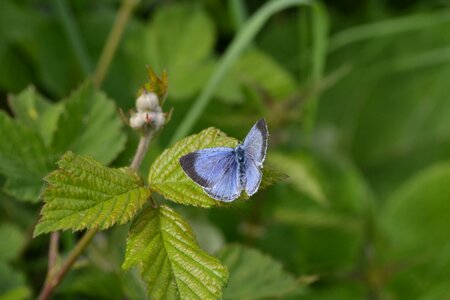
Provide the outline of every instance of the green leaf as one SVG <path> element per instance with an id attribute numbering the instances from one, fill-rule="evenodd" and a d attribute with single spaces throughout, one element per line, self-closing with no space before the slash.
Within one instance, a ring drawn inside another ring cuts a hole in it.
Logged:
<path id="1" fill-rule="evenodd" d="M 313 170 L 320 182 L 326 195 L 332 195 L 328 206 L 321 205 L 303 192 L 299 193 L 293 185 L 280 185 L 270 191 L 268 196 L 271 200 L 270 222 L 266 222 L 264 234 L 260 238 L 257 245 L 261 250 L 282 260 L 284 265 L 299 274 L 344 273 L 353 268 L 357 268 L 357 263 L 360 256 L 364 241 L 364 222 L 370 195 L 366 189 L 367 184 L 356 169 L 350 163 L 336 159 L 336 154 L 328 158 L 321 155 L 314 155 L 304 152 L 300 161 L 305 162 Z M 293 153 L 288 155 L 293 158 L 297 158 Z M 287 247 L 280 247 L 280 245 L 290 245 Z M 272 153 L 268 155 L 269 162 Z"/>
<path id="2" fill-rule="evenodd" d="M 177 5 L 170 5 L 158 9 L 147 26 L 131 40 L 128 49 L 132 55 L 137 74 L 142 74 L 142 66 L 148 64 L 159 73 L 166 69 L 170 77 L 170 97 L 177 99 L 182 98 L 186 99 L 198 92 L 210 74 L 212 65 L 212 54 L 215 38 L 214 24 L 205 12 L 199 6 Z"/>
<path id="3" fill-rule="evenodd" d="M 297 85 L 292 75 L 276 63 L 272 58 L 256 48 L 252 48 L 252 49 L 243 54 L 231 71 L 229 76 L 222 81 L 228 85 L 230 80 L 239 87 L 243 85 L 247 85 L 256 89 L 264 91 L 267 95 L 276 100 L 284 100 L 298 89 Z M 225 95 L 230 94 L 223 88 L 219 88 L 219 96 L 223 94 Z M 231 90 L 235 90 L 235 88 L 231 88 Z"/>
<path id="4" fill-rule="evenodd" d="M 250 248 L 238 245 L 233 245 L 225 248 L 219 253 L 219 257 L 228 267 L 230 271 L 230 279 L 228 285 L 224 291 L 224 299 L 240 299 L 244 300 L 265 299 L 272 297 L 283 297 L 294 291 L 298 284 L 294 277 L 285 271 L 280 263 L 268 256 L 255 249 Z"/>
<path id="5" fill-rule="evenodd" d="M 61 154 L 68 150 L 73 151 L 81 155 L 90 155 L 103 164 L 109 164 L 122 150 L 125 144 L 126 137 L 122 131 L 122 123 L 116 112 L 116 108 L 113 101 L 109 100 L 104 93 L 94 88 L 93 84 L 88 82 L 84 84 L 64 102 L 64 110 L 59 119 L 52 145 L 55 151 Z"/>
<path id="6" fill-rule="evenodd" d="M 184 173 L 178 161 L 182 156 L 194 151 L 205 148 L 225 146 L 232 147 L 236 146 L 237 140 L 227 136 L 219 130 L 214 128 L 209 128 L 202 131 L 198 134 L 192 135 L 178 142 L 170 148 L 167 149 L 155 160 L 150 169 L 149 176 L 149 182 L 150 188 L 156 191 L 168 199 L 177 203 L 203 207 L 220 206 L 226 205 L 224 203 L 211 198 L 195 183 Z"/>
<path id="7" fill-rule="evenodd" d="M 0 262 L 10 261 L 18 257 L 25 243 L 25 237 L 18 227 L 12 224 L 6 223 L 2 223 L 0 226 Z"/>
<path id="8" fill-rule="evenodd" d="M 46 90 L 56 98 L 61 97 L 65 95 L 85 77 L 80 67 L 73 50 L 64 32 L 63 27 L 59 21 L 50 15 L 44 18 L 40 18 L 31 24 L 27 21 L 28 26 L 32 28 L 30 33 L 24 36 L 20 42 L 21 49 L 32 64 L 35 71 L 35 76 L 39 79 L 39 84 L 44 86 Z M 57 61 L 54 57 L 58 57 Z"/>
<path id="9" fill-rule="evenodd" d="M 388 290 L 398 298 L 445 299 L 448 295 L 448 283 L 450 279 L 450 236 L 449 232 L 450 198 L 450 163 L 441 163 L 420 172 L 402 186 L 386 200 L 386 205 L 382 211 L 380 221 L 385 237 L 385 247 L 380 249 L 384 259 L 389 260 L 388 265 L 402 264 L 403 267 L 392 275 Z"/>
<path id="10" fill-rule="evenodd" d="M 42 179 L 50 168 L 50 163 L 49 154 L 40 136 L 24 126 L 16 122 L 3 112 L 0 112 L 0 131 L 2 134 L 0 141 L 0 173 L 4 175 L 7 179 L 4 190 L 8 194 L 20 200 L 32 201 L 36 202 L 42 186 Z"/>
<path id="11" fill-rule="evenodd" d="M 17 120 L 21 122 L 30 129 L 34 129 L 38 131 L 47 146 L 51 144 L 51 140 L 56 129 L 57 123 L 62 110 L 62 106 L 58 104 L 53 104 L 36 92 L 35 88 L 29 87 L 17 95 L 12 96 L 9 100 L 9 104 L 11 107 Z"/>
<path id="12" fill-rule="evenodd" d="M 450 196 L 450 185 L 445 183 L 450 182 L 450 164 L 438 164 L 419 173 L 401 187 L 389 198 L 383 211 L 382 218 L 384 226 L 389 230 L 389 234 L 397 246 L 401 247 L 405 250 L 416 252 L 418 246 L 421 252 L 427 249 L 435 248 L 446 247 L 450 236 L 448 230 L 448 217 L 450 213 L 450 203 L 448 200 Z"/>
<path id="13" fill-rule="evenodd" d="M 108 228 L 115 224 L 123 224 L 129 221 L 146 202 L 150 195 L 149 189 L 145 188 L 141 179 L 135 172 L 128 168 L 113 169 L 105 167 L 90 157 L 79 156 L 67 151 L 58 163 L 60 169 L 53 172 L 46 177 L 47 185 L 42 194 L 45 204 L 41 212 L 42 216 L 34 231 L 34 236 L 53 231 L 69 229 L 78 230 L 95 228 L 100 230 Z"/>
<path id="14" fill-rule="evenodd" d="M 139 266 L 142 276 L 147 283 L 149 296 L 153 299 L 220 299 L 223 287 L 228 279 L 228 271 L 218 260 L 200 249 L 189 225 L 184 221 L 182 217 L 166 206 L 161 206 L 157 208 L 148 207 L 140 213 L 131 226 L 123 268 L 128 269 L 133 266 Z"/>
<path id="15" fill-rule="evenodd" d="M 318 179 L 312 171 L 304 161 L 299 157 L 293 157 L 286 154 L 276 153 L 271 153 L 268 157 L 268 161 L 273 165 L 275 165 L 289 176 L 288 180 L 296 190 L 309 196 L 318 203 L 324 205 L 328 203 L 328 201 L 326 197 L 322 187 Z"/>
<path id="16" fill-rule="evenodd" d="M 448 117 L 450 113 L 449 88 L 447 79 L 450 75 L 449 53 L 447 40 L 450 36 L 450 26 L 447 13 L 436 11 L 429 14 L 418 14 L 407 18 L 393 19 L 366 27 L 362 26 L 336 36 L 337 45 L 348 38 L 352 40 L 369 34 L 368 39 L 349 44 L 329 56 L 327 65 L 332 66 L 351 65 L 351 69 L 335 84 L 325 91 L 321 98 L 326 100 L 326 105 L 320 105 L 317 118 L 322 125 L 328 127 L 332 124 L 338 129 L 337 142 L 341 149 L 350 149 L 350 154 L 367 176 L 373 189 L 383 197 L 388 195 L 415 172 L 439 160 L 446 160 L 450 158 L 450 124 Z M 392 31 L 389 35 L 383 34 L 385 30 Z M 371 34 L 378 35 L 374 38 L 369 38 Z"/>

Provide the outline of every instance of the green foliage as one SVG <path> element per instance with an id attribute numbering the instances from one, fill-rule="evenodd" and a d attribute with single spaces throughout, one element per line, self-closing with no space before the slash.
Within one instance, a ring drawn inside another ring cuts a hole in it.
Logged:
<path id="1" fill-rule="evenodd" d="M 213 49 L 215 38 L 214 25 L 208 15 L 197 6 L 181 5 L 173 5 L 157 10 L 155 15 L 142 31 L 136 35 L 136 39 L 130 41 L 130 52 L 136 60 L 135 65 L 140 74 L 143 65 L 149 64 L 159 72 L 166 69 L 170 76 L 170 96 L 174 99 L 186 99 L 197 93 L 210 74 L 213 62 L 211 54 Z"/>
<path id="2" fill-rule="evenodd" d="M 42 216 L 34 231 L 34 235 L 65 229 L 80 230 L 88 228 L 105 229 L 115 224 L 123 224 L 129 221 L 150 197 L 150 190 L 144 187 L 141 178 L 129 168 L 112 169 L 103 166 L 92 158 L 76 155 L 71 152 L 67 152 L 58 163 L 59 169 L 46 176 L 47 185 L 42 194 L 45 204 L 41 212 Z"/>
<path id="3" fill-rule="evenodd" d="M 17 226 L 9 223 L 0 223 L 0 241 L 1 239 L 0 248 L 0 300 L 14 300 L 29 299 L 31 295 L 31 290 L 26 284 L 25 275 L 12 267 L 10 263 L 11 261 L 19 258 L 25 244 L 25 236 Z"/>
<path id="4" fill-rule="evenodd" d="M 1 0 L 0 9 L 0 145 L 0 300 L 29 299 L 37 296 L 46 272 L 48 237 L 29 238 L 40 207 L 23 201 L 37 202 L 44 183 L 44 214 L 38 228 L 43 232 L 66 229 L 113 227 L 98 233 L 56 290 L 54 298 L 131 299 L 159 298 L 165 292 L 178 298 L 219 298 L 222 290 L 223 299 L 415 299 L 440 300 L 449 298 L 450 266 L 449 221 L 450 139 L 449 64 L 450 12 L 445 1 L 372 1 L 348 7 L 348 1 L 336 0 L 332 4 L 306 0 L 231 1 L 141 1 L 123 25 L 125 29 L 100 90 L 87 82 L 76 89 L 94 70 L 117 15 L 119 1 L 30 1 Z M 166 149 L 194 130 L 213 126 L 238 137 L 245 135 L 247 126 L 264 115 L 272 133 L 260 191 L 248 202 L 245 195 L 224 210 L 224 203 L 211 199 L 180 170 L 179 156 L 204 147 L 233 146 L 238 142 L 216 129 L 208 129 Z M 150 169 L 148 189 L 130 169 L 107 169 L 104 164 L 129 165 L 138 137 L 132 130 L 124 131 L 113 101 L 125 112 L 131 108 L 145 76 L 145 64 L 160 74 L 166 69 L 169 76 L 151 80 L 158 85 L 145 87 L 169 98 L 166 106 L 174 107 L 172 120 L 161 134 L 154 137 L 141 170 Z M 198 236 L 199 248 L 185 220 L 158 202 L 165 201 L 156 195 L 145 207 L 151 189 L 181 206 L 175 206 L 189 221 Z M 77 241 L 78 235 L 62 232 L 57 266 Z M 225 267 L 200 249 L 219 254 L 231 272 L 227 288 Z M 52 166 L 65 151 L 75 151 L 63 157 L 60 169 L 48 175 L 48 184 L 41 179 L 56 167 Z M 123 267 L 139 266 L 127 273 L 121 269 L 127 233 L 129 250 Z M 229 242 L 245 242 L 259 249 L 240 246 L 222 246 Z M 299 283 L 306 278 L 317 278 L 318 282 L 307 287 Z M 285 178 L 286 182 L 263 191 L 264 187 Z M 194 295 L 181 281 L 187 280 L 193 292 L 205 294 Z M 133 221 L 131 233 L 128 226 L 112 226 Z M 217 277 L 207 270 L 217 267 Z M 183 245 L 177 238 L 190 242 Z"/>
<path id="5" fill-rule="evenodd" d="M 32 130 L 36 130 L 40 135 L 47 146 L 51 144 L 54 133 L 57 127 L 58 120 L 63 108 L 61 104 L 52 104 L 46 99 L 43 96 L 39 95 L 33 87 L 29 87 L 17 95 L 10 97 L 9 102 L 10 106 L 14 113 L 16 120 L 17 120 Z"/>
<path id="6" fill-rule="evenodd" d="M 224 206 L 223 202 L 221 202 L 209 197 L 203 190 L 186 175 L 179 164 L 179 160 L 182 156 L 199 149 L 223 146 L 233 147 L 237 144 L 237 140 L 226 136 L 223 132 L 214 128 L 208 128 L 199 133 L 183 139 L 164 151 L 155 161 L 152 165 L 149 175 L 149 183 L 150 187 L 168 199 L 177 203 L 203 207 L 220 206 Z"/>
<path id="7" fill-rule="evenodd" d="M 31 295 L 31 289 L 25 285 L 25 278 L 24 274 L 14 270 L 8 265 L 0 261 L 0 300 L 21 300 L 30 299 Z"/>
<path id="8" fill-rule="evenodd" d="M 391 196 L 381 216 L 382 226 L 388 240 L 389 248 L 382 248 L 386 260 L 402 260 L 405 266 L 395 277 L 389 287 L 392 292 L 398 295 L 414 297 L 420 296 L 426 299 L 444 299 L 448 294 L 448 287 L 443 289 L 450 279 L 450 250 L 448 226 L 448 216 L 450 212 L 450 204 L 448 200 L 450 193 L 450 164 L 446 163 L 437 165 L 422 171 L 404 184 Z M 416 282 L 405 290 L 405 285 L 409 282 Z"/>
<path id="9" fill-rule="evenodd" d="M 225 84 L 229 80 L 234 86 L 227 86 L 219 87 L 220 91 L 219 95 L 225 94 L 226 95 L 230 93 L 224 89 L 239 90 L 243 84 L 260 90 L 267 94 L 271 99 L 278 100 L 284 100 L 297 90 L 296 83 L 292 75 L 275 62 L 272 58 L 256 48 L 253 48 L 242 55 L 233 67 L 228 78 L 224 78 Z M 239 92 L 239 98 L 245 97 Z"/>
<path id="10" fill-rule="evenodd" d="M 228 271 L 217 259 L 209 255 L 199 248 L 191 228 L 182 217 L 166 206 L 161 206 L 157 208 L 148 207 L 137 216 L 130 229 L 130 234 L 127 241 L 127 248 L 123 268 L 128 269 L 136 264 L 140 268 L 141 274 L 148 285 L 149 298 L 157 299 L 220 299 L 222 292 L 222 288 L 228 281 Z"/>
<path id="11" fill-rule="evenodd" d="M 2 241 L 0 244 L 0 262 L 4 262 L 9 261 L 15 259 L 19 257 L 23 247 L 25 243 L 25 238 L 21 230 L 14 225 L 9 223 L 0 223 L 0 240 Z"/>
<path id="12" fill-rule="evenodd" d="M 104 93 L 96 89 L 91 82 L 86 82 L 67 99 L 64 102 L 64 109 L 59 119 L 52 145 L 53 149 L 56 153 L 63 154 L 66 150 L 70 150 L 80 155 L 88 155 L 92 156 L 102 164 L 109 164 L 122 150 L 125 144 L 125 135 L 121 132 L 122 122 L 118 117 L 114 103 L 108 99 Z"/>
<path id="13" fill-rule="evenodd" d="M 38 201 L 37 197 L 42 186 L 42 179 L 50 169 L 50 160 L 48 155 L 48 151 L 41 137 L 35 132 L 21 124 L 16 122 L 3 112 L 0 112 L 0 130 L 2 134 L 0 141 L 0 173 L 7 178 L 3 190 L 10 195 L 22 200 L 33 201 Z"/>
<path id="14" fill-rule="evenodd" d="M 149 67 L 147 67 L 147 70 L 148 80 L 142 87 L 139 91 L 138 93 L 139 95 L 143 93 L 144 92 L 152 92 L 156 94 L 160 100 L 162 102 L 165 98 L 167 94 L 168 90 L 168 76 L 166 71 L 162 72 L 161 78 L 158 77 L 153 70 Z M 159 104 L 162 106 L 163 102 Z"/>
<path id="15" fill-rule="evenodd" d="M 284 271 L 280 263 L 269 257 L 257 250 L 243 246 L 237 245 L 233 245 L 227 247 L 220 251 L 219 256 L 223 263 L 228 266 L 230 273 L 230 281 L 224 291 L 224 299 L 247 300 L 251 300 L 273 298 L 280 298 L 292 293 L 298 284 L 292 275 Z"/>
<path id="16" fill-rule="evenodd" d="M 320 184 L 314 173 L 308 167 L 307 163 L 300 158 L 294 158 L 288 155 L 279 153 L 271 153 L 268 159 L 271 164 L 275 165 L 286 174 L 289 174 L 289 180 L 292 184 L 292 186 L 300 192 L 303 192 L 322 205 L 326 205 L 328 201 Z"/>
<path id="17" fill-rule="evenodd" d="M 39 200 L 38 196 L 42 188 L 42 179 L 51 169 L 51 165 L 60 154 L 69 149 L 81 154 L 92 155 L 103 163 L 110 163 L 124 147 L 125 137 L 121 130 L 122 124 L 116 113 L 114 104 L 103 94 L 94 88 L 91 83 L 86 83 L 68 99 L 58 104 L 52 104 L 36 92 L 33 88 L 29 88 L 17 95 L 10 98 L 10 105 L 17 119 L 13 120 L 4 113 L 0 111 L 0 128 L 4 135 L 0 141 L 0 171 L 7 179 L 3 188 L 5 192 L 18 199 L 35 202 Z M 102 134 L 97 134 L 101 130 Z"/>

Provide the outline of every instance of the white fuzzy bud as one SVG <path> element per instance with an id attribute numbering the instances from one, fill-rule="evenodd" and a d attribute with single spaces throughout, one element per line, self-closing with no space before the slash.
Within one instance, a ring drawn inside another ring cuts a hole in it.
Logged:
<path id="1" fill-rule="evenodd" d="M 143 92 L 141 96 L 140 95 L 136 101 L 136 107 L 139 113 L 140 112 L 152 111 L 156 111 L 160 112 L 161 111 L 161 107 L 160 107 L 158 98 L 156 94 L 151 92 Z"/>
<path id="2" fill-rule="evenodd" d="M 166 120 L 165 118 L 165 114 L 161 112 L 156 112 L 158 113 L 153 113 L 155 114 L 153 123 L 156 128 L 160 128 L 164 125 Z"/>
<path id="3" fill-rule="evenodd" d="M 130 122 L 130 126 L 134 129 L 137 129 L 142 127 L 146 121 L 144 117 L 141 113 L 137 113 L 132 115 L 129 121 Z"/>
<path id="4" fill-rule="evenodd" d="M 145 121 L 148 124 L 153 126 L 158 129 L 162 127 L 164 125 L 165 121 L 165 117 L 164 113 L 160 112 L 146 112 L 141 114 L 144 116 L 142 117 Z"/>

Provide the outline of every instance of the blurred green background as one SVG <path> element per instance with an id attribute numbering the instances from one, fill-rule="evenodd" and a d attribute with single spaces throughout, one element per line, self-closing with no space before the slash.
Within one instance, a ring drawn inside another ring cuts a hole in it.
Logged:
<path id="1" fill-rule="evenodd" d="M 211 125 L 241 140 L 253 123 L 262 116 L 266 117 L 271 135 L 267 163 L 289 175 L 288 179 L 229 209 L 195 209 L 178 207 L 195 228 L 200 244 L 213 254 L 229 243 L 241 243 L 258 249 L 283 265 L 285 270 L 263 285 L 269 292 L 241 292 L 246 283 L 245 270 L 256 266 L 251 259 L 244 260 L 224 297 L 229 299 L 450 299 L 450 2 L 443 0 L 345 0 L 327 1 L 315 6 L 290 7 L 272 16 L 238 58 L 229 67 L 192 128 L 180 128 L 204 89 L 211 86 L 211 78 L 224 63 L 223 58 L 236 36 L 246 29 L 246 21 L 261 11 L 265 1 L 245 0 L 216 1 L 212 0 L 156 1 L 142 0 L 135 7 L 101 88 L 124 112 L 133 108 L 136 92 L 146 79 L 146 64 L 159 74 L 166 69 L 169 75 L 169 94 L 164 110 L 174 109 L 172 119 L 153 143 L 141 170 L 144 179 L 152 160 L 184 130 L 188 135 Z M 42 95 L 55 103 L 67 97 L 92 74 L 121 4 L 119 0 L 98 1 L 78 0 L 0 0 L 0 100 L 2 110 L 13 113 L 6 100 L 31 85 Z M 0 299 L 29 299 L 38 292 L 46 271 L 48 237 L 30 238 L 41 205 L 27 202 L 2 192 L 0 196 Z M 57 291 L 56 299 L 143 299 L 142 284 L 134 273 L 123 274 L 120 270 L 127 229 L 123 226 L 103 233 L 96 238 L 83 258 Z M 128 165 L 137 143 L 137 134 L 125 129 L 127 141 L 113 161 L 114 166 Z M 72 247 L 77 236 L 64 232 L 61 243 L 63 253 Z"/>

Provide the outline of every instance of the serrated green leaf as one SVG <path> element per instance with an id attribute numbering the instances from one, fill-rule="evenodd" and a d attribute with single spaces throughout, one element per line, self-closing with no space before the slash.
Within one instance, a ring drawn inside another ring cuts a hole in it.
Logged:
<path id="1" fill-rule="evenodd" d="M 0 131 L 2 134 L 0 141 L 0 173 L 4 175 L 7 179 L 5 186 L 3 187 L 5 192 L 14 197 L 20 200 L 37 201 L 42 185 L 42 179 L 50 168 L 49 152 L 46 148 L 41 138 L 37 133 L 32 131 L 21 124 L 16 122 L 3 112 L 0 112 Z"/>
<path id="2" fill-rule="evenodd" d="M 168 199 L 181 204 L 185 204 L 203 207 L 222 206 L 225 204 L 212 198 L 205 194 L 201 187 L 194 183 L 183 171 L 179 163 L 180 157 L 194 151 L 205 148 L 225 146 L 233 147 L 237 145 L 237 140 L 227 136 L 219 130 L 214 128 L 208 128 L 196 134 L 183 139 L 164 151 L 155 161 L 150 168 L 149 179 L 150 188 L 156 191 Z"/>
<path id="3" fill-rule="evenodd" d="M 230 278 L 228 286 L 224 290 L 224 294 L 223 299 L 240 299 L 244 300 L 265 299 L 272 297 L 280 297 L 285 296 L 294 291 L 298 284 L 294 277 L 285 271 L 283 269 L 281 264 L 268 256 L 255 249 L 250 248 L 238 245 L 233 245 L 225 248 L 219 254 L 219 258 L 228 266 L 230 273 Z"/>
<path id="4" fill-rule="evenodd" d="M 228 279 L 228 271 L 218 260 L 200 249 L 189 225 L 184 221 L 182 217 L 166 206 L 161 206 L 157 208 L 148 207 L 136 218 L 131 228 L 127 243 L 127 248 L 123 268 L 128 269 L 134 266 L 139 266 L 142 276 L 147 283 L 149 296 L 153 299 L 220 299 L 223 287 Z"/>
<path id="5" fill-rule="evenodd" d="M 58 163 L 60 169 L 49 174 L 45 179 L 48 184 L 42 194 L 45 204 L 41 212 L 42 216 L 34 231 L 34 235 L 65 229 L 80 230 L 88 228 L 105 229 L 115 224 L 123 224 L 129 221 L 146 202 L 150 195 L 149 189 L 144 187 L 141 179 L 135 172 L 128 168 L 113 169 L 105 167 L 90 157 L 79 156 L 67 151 Z"/>
<path id="6" fill-rule="evenodd" d="M 107 98 L 104 93 L 96 89 L 90 82 L 86 82 L 64 102 L 64 109 L 59 119 L 52 145 L 56 152 L 61 154 L 68 150 L 73 151 L 81 155 L 88 155 L 92 156 L 101 163 L 107 165 L 121 152 L 125 144 L 125 134 L 121 131 L 122 123 L 117 114 L 114 102 Z"/>
<path id="7" fill-rule="evenodd" d="M 52 137 L 56 129 L 57 122 L 63 106 L 59 104 L 53 104 L 36 92 L 35 88 L 29 87 L 21 92 L 20 94 L 12 96 L 9 100 L 9 104 L 14 113 L 16 119 L 29 128 L 37 130 L 47 146 L 51 144 Z"/>
<path id="8" fill-rule="evenodd" d="M 264 166 L 263 170 L 262 168 L 263 177 L 260 185 L 259 190 L 267 188 L 269 186 L 281 181 L 287 180 L 290 176 L 288 175 L 269 165 L 270 166 Z"/>

